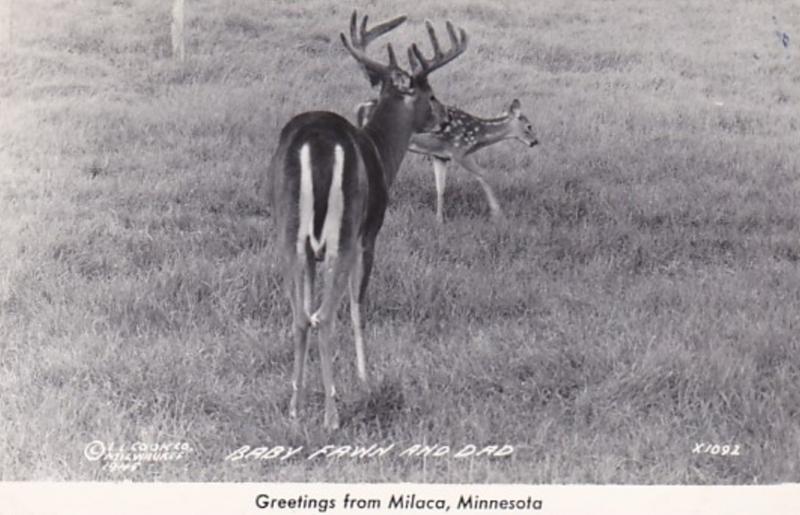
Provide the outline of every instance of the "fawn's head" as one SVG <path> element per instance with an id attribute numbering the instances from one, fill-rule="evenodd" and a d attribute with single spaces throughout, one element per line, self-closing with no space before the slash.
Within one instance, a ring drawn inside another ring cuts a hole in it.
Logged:
<path id="1" fill-rule="evenodd" d="M 528 118 L 521 112 L 521 105 L 519 99 L 514 99 L 509 108 L 507 114 L 512 132 L 512 137 L 532 147 L 538 144 L 538 139 L 534 133 L 532 125 Z"/>

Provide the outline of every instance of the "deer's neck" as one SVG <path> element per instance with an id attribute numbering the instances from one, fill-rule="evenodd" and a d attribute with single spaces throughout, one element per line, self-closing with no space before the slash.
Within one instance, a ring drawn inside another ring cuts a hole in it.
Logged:
<path id="1" fill-rule="evenodd" d="M 385 101 L 377 104 L 368 123 L 363 130 L 368 134 L 374 143 L 379 153 L 384 166 L 385 179 L 387 188 L 391 187 L 405 155 L 413 132 L 413 121 L 412 116 L 407 107 L 400 102 Z"/>
<path id="2" fill-rule="evenodd" d="M 473 151 L 506 139 L 514 137 L 509 116 L 504 116 L 499 118 L 487 119 L 476 119 L 475 124 L 471 127 L 465 127 L 465 130 L 472 130 L 476 141 L 473 147 Z"/>

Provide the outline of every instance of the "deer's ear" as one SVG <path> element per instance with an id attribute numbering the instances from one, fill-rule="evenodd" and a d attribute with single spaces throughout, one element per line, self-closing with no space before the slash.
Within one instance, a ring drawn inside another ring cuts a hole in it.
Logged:
<path id="1" fill-rule="evenodd" d="M 509 113 L 514 114 L 512 115 L 517 116 L 520 114 L 521 110 L 521 105 L 519 100 L 518 99 L 514 99 L 511 104 L 509 108 Z"/>
<path id="2" fill-rule="evenodd" d="M 364 102 L 357 105 L 356 110 L 356 118 L 358 127 L 363 128 L 368 122 L 377 103 L 377 100 L 369 100 L 371 101 Z"/>

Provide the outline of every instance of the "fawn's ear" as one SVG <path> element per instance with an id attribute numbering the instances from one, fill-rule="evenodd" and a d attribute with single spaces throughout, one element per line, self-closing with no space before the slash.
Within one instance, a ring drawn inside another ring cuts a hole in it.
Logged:
<path id="1" fill-rule="evenodd" d="M 519 116 L 519 115 L 521 111 L 521 105 L 519 100 L 518 99 L 514 99 L 511 104 L 509 108 L 509 113 L 515 116 Z"/>

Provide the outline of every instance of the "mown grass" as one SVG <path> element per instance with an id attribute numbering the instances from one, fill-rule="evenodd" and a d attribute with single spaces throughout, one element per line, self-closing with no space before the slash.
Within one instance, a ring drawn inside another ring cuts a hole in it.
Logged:
<path id="1" fill-rule="evenodd" d="M 0 56 L 0 414 L 0 476 L 4 479 L 115 479 L 708 483 L 796 482 L 800 438 L 798 344 L 800 273 L 798 142 L 800 83 L 795 45 L 784 47 L 774 34 L 799 26 L 800 14 L 790 2 L 733 2 L 676 6 L 651 2 L 450 2 L 423 9 L 390 38 L 399 48 L 424 36 L 421 20 L 451 18 L 471 33 L 470 51 L 432 78 L 438 97 L 478 114 L 491 116 L 519 97 L 543 144 L 533 150 L 505 142 L 480 154 L 509 219 L 493 225 L 480 187 L 459 171 L 450 173 L 443 228 L 436 225 L 430 163 L 409 155 L 392 193 L 367 310 L 372 391 L 357 386 L 346 314 L 339 325 L 337 372 L 345 426 L 334 435 L 322 432 L 319 369 L 312 351 L 310 404 L 299 424 L 286 418 L 291 360 L 288 310 L 272 260 L 269 212 L 256 186 L 283 125 L 296 112 L 320 108 L 346 113 L 373 93 L 337 40 L 352 7 L 313 2 L 189 1 L 187 63 L 170 60 L 168 6 L 147 0 L 56 2 L 37 0 L 16 11 L 14 45 Z M 291 460 L 287 463 L 229 463 L 222 458 L 241 445 L 394 444 L 401 447 L 422 443 L 517 446 L 511 459 L 384 459 L 360 461 Z M 185 461 L 113 476 L 82 457 L 84 445 L 95 439 L 118 443 L 190 441 L 196 451 Z M 695 442 L 739 444 L 741 457 L 692 455 Z M 407 10 L 402 1 L 356 6 L 377 21 Z"/>

